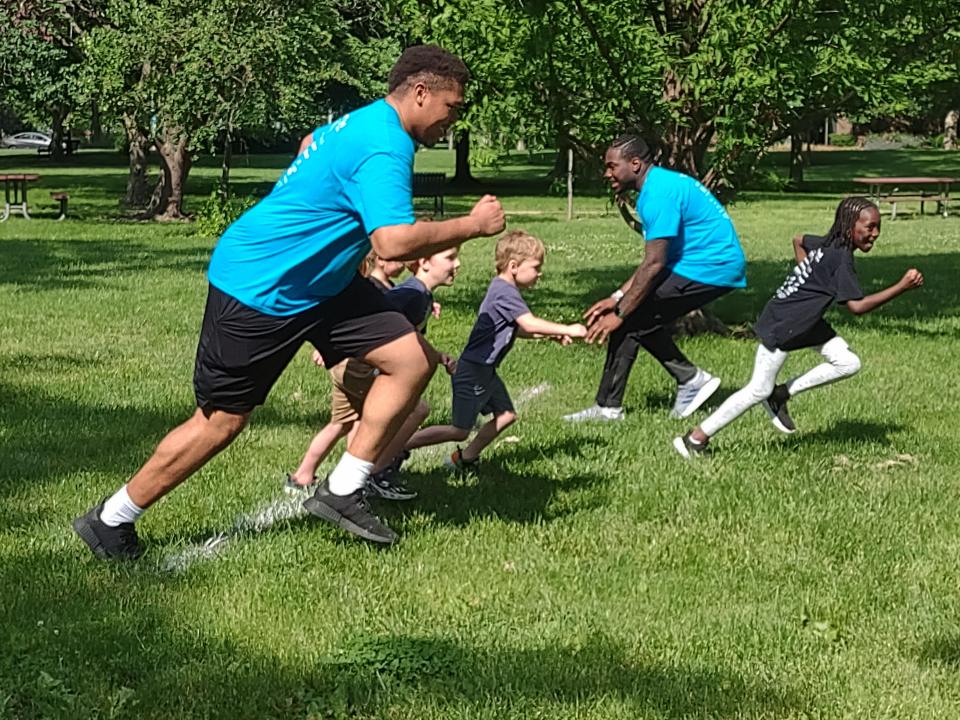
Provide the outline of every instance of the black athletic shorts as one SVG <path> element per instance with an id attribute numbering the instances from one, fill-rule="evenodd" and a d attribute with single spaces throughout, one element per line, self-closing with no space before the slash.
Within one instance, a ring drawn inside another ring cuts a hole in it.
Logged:
<path id="1" fill-rule="evenodd" d="M 272 386 L 304 342 L 310 342 L 320 351 L 327 366 L 331 367 L 346 357 L 357 357 L 415 330 L 402 314 L 390 309 L 382 293 L 358 274 L 340 294 L 306 311 L 290 316 L 267 315 L 245 305 L 210 284 L 196 357 L 194 385 L 198 407 L 239 413 L 248 412 L 264 402 Z"/>

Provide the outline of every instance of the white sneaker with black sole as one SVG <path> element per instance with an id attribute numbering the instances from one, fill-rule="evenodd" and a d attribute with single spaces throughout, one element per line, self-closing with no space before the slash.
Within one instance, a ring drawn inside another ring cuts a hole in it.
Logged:
<path id="1" fill-rule="evenodd" d="M 722 381 L 699 368 L 694 378 L 686 383 L 678 385 L 677 396 L 670 414 L 673 418 L 686 418 L 692 414 L 717 391 Z"/>
<path id="2" fill-rule="evenodd" d="M 564 420 L 570 422 L 595 421 L 617 421 L 625 419 L 625 410 L 621 407 L 603 407 L 596 404 L 591 407 L 581 411 L 563 416 Z"/>

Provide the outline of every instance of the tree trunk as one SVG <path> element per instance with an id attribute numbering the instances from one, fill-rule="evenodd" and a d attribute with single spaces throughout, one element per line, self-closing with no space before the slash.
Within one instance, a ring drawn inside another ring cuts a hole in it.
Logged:
<path id="1" fill-rule="evenodd" d="M 467 185 L 474 185 L 477 181 L 472 175 L 469 162 L 470 144 L 470 130 L 463 130 L 457 139 L 455 149 L 456 156 L 455 175 L 453 179 L 453 184 L 460 186 Z"/>
<path id="2" fill-rule="evenodd" d="M 57 106 L 53 112 L 51 133 L 52 137 L 51 157 L 55 160 L 59 161 L 64 159 L 64 122 L 66 114 L 66 109 L 62 106 Z"/>
<path id="3" fill-rule="evenodd" d="M 802 186 L 804 181 L 803 135 L 797 131 L 793 131 L 790 136 L 790 161 L 789 176 L 791 185 L 798 188 Z"/>
<path id="4" fill-rule="evenodd" d="M 947 114 L 944 123 L 944 133 L 943 146 L 945 150 L 955 150 L 960 148 L 960 144 L 958 144 L 958 124 L 960 124 L 960 110 L 956 109 L 952 109 Z"/>
<path id="5" fill-rule="evenodd" d="M 126 192 L 121 204 L 131 208 L 142 208 L 146 205 L 148 196 L 147 181 L 147 158 L 149 143 L 148 133 L 137 123 L 136 119 L 129 115 L 124 115 L 123 120 L 128 146 L 129 165 Z"/>
<path id="6" fill-rule="evenodd" d="M 156 185 L 148 212 L 150 216 L 159 221 L 169 221 L 186 219 L 183 209 L 183 194 L 191 163 L 190 155 L 187 149 L 189 138 L 185 136 L 181 130 L 175 129 L 164 129 L 160 138 L 155 141 L 160 156 L 161 174 Z"/>
<path id="7" fill-rule="evenodd" d="M 223 156 L 221 168 L 221 173 L 218 190 L 220 196 L 222 200 L 228 200 L 230 192 L 229 188 L 231 165 L 232 167 L 232 132 L 228 129 L 225 135 L 223 151 Z"/>

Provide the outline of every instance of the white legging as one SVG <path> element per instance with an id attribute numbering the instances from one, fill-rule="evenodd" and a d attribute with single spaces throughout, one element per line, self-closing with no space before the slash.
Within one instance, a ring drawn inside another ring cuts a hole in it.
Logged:
<path id="1" fill-rule="evenodd" d="M 700 428 L 710 438 L 750 408 L 768 398 L 774 390 L 777 375 L 788 356 L 788 352 L 781 350 L 770 350 L 760 344 L 757 351 L 753 374 L 748 384 L 732 395 L 713 413 L 701 423 Z M 792 396 L 810 389 L 852 376 L 860 370 L 861 364 L 859 357 L 850 350 L 847 343 L 838 335 L 819 347 L 810 348 L 819 352 L 827 360 L 785 384 L 788 392 Z"/>

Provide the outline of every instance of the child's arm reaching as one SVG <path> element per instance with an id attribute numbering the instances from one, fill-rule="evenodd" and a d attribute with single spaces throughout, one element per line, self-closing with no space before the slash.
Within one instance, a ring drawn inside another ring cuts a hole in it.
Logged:
<path id="1" fill-rule="evenodd" d="M 571 337 L 582 338 L 586 336 L 587 330 L 584 325 L 577 323 L 570 325 L 551 322 L 537 317 L 531 313 L 526 313 L 515 320 L 522 337 L 536 337 L 540 336 L 559 337 Z"/>
<path id="2" fill-rule="evenodd" d="M 917 269 L 909 269 L 898 282 L 881 291 L 868 295 L 859 300 L 851 300 L 846 303 L 847 309 L 855 315 L 861 315 L 869 312 L 907 291 L 922 286 L 923 282 L 923 275 Z"/>
<path id="3" fill-rule="evenodd" d="M 806 258 L 807 253 L 803 245 L 803 234 L 798 234 L 792 239 L 792 243 L 797 265 L 801 264 Z"/>

